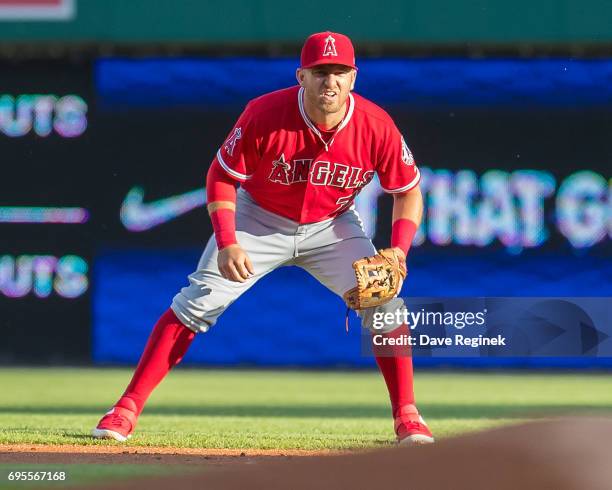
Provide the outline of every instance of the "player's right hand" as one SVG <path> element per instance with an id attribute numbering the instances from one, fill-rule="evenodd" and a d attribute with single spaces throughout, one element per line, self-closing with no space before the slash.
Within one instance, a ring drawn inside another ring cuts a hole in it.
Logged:
<path id="1" fill-rule="evenodd" d="M 255 273 L 251 262 L 245 251 L 237 244 L 233 244 L 224 248 L 219 251 L 217 261 L 220 274 L 225 278 L 231 281 L 243 283 L 251 276 Z"/>

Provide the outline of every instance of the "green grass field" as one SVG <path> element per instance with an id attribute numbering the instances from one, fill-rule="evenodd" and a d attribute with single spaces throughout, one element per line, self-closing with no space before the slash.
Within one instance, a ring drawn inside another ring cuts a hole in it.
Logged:
<path id="1" fill-rule="evenodd" d="M 314 449 L 344 449 L 387 445 L 393 440 L 392 422 L 389 413 L 387 394 L 381 376 L 375 372 L 225 371 L 203 370 L 175 370 L 154 393 L 140 420 L 137 431 L 129 446 L 162 446 L 203 448 Z M 417 405 L 438 438 L 525 420 L 568 414 L 612 414 L 612 376 L 603 374 L 474 374 L 444 372 L 424 373 L 416 375 Z M 122 392 L 131 375 L 129 369 L 4 369 L 0 370 L 0 444 L 120 444 L 93 440 L 88 436 L 91 429 Z"/>

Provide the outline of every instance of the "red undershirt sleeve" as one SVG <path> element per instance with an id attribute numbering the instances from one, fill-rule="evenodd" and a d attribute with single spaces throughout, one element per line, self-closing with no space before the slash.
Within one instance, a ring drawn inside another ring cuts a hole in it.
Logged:
<path id="1" fill-rule="evenodd" d="M 405 218 L 401 218 L 394 221 L 392 225 L 391 246 L 400 248 L 404 253 L 406 257 L 410 248 L 417 230 L 417 225 L 411 220 Z"/>
<path id="2" fill-rule="evenodd" d="M 220 201 L 236 203 L 236 183 L 220 166 L 216 158 L 212 163 L 207 174 L 206 184 L 207 196 L 207 204 Z M 218 249 L 220 250 L 230 245 L 237 243 L 235 217 L 235 211 L 227 208 L 221 208 L 210 213 L 211 220 Z"/>

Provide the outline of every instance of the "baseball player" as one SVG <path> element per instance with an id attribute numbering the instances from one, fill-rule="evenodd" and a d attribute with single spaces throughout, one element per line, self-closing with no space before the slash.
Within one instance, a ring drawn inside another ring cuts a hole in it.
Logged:
<path id="1" fill-rule="evenodd" d="M 149 395 L 174 366 L 181 361 L 197 332 L 207 332 L 227 308 L 262 277 L 281 266 L 294 265 L 304 269 L 340 297 L 355 287 L 356 277 L 352 265 L 356 260 L 376 254 L 374 246 L 365 233 L 353 203 L 356 196 L 377 174 L 383 189 L 394 196 L 391 242 L 392 252 L 404 262 L 421 218 L 423 206 L 419 183 L 419 171 L 403 138 L 389 115 L 377 105 L 352 92 L 357 74 L 353 46 L 348 36 L 330 32 L 311 34 L 301 50 L 301 65 L 295 73 L 299 85 L 269 93 L 250 101 L 218 151 L 207 174 L 207 206 L 214 231 L 189 282 L 174 298 L 172 304 L 155 325 L 130 383 L 114 407 L 102 418 L 93 432 L 94 438 L 111 438 L 124 442 L 131 436 Z M 414 401 L 412 359 L 405 355 L 391 355 L 387 352 L 376 354 L 376 360 L 388 388 L 398 441 L 405 443 L 430 443 L 435 439 L 417 410 Z M 395 311 L 403 302 L 396 297 L 385 305 L 358 310 L 363 326 L 372 330 L 374 312 Z M 376 333 L 390 338 L 406 327 L 399 324 L 387 324 Z"/>

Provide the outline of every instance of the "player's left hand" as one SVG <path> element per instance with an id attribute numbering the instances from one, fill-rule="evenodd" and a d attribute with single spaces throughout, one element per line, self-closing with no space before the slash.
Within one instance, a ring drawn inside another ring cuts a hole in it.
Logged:
<path id="1" fill-rule="evenodd" d="M 406 264 L 406 256 L 404 252 L 401 248 L 397 247 L 393 247 L 393 249 L 396 253 L 401 263 L 403 263 L 404 269 L 405 271 L 407 267 Z M 403 286 L 404 278 L 400 279 L 400 280 L 396 297 L 401 293 L 401 290 Z"/>
<path id="2" fill-rule="evenodd" d="M 380 249 L 375 255 L 359 259 L 353 262 L 357 286 L 344 293 L 343 297 L 348 307 L 355 310 L 380 306 L 385 304 L 398 295 L 406 275 L 405 256 L 403 252 L 397 253 L 395 248 Z"/>
<path id="3" fill-rule="evenodd" d="M 393 247 L 393 249 L 396 253 L 398 256 L 398 258 L 401 258 L 404 262 L 404 264 L 406 260 L 406 256 L 404 252 L 401 248 L 397 247 Z"/>

